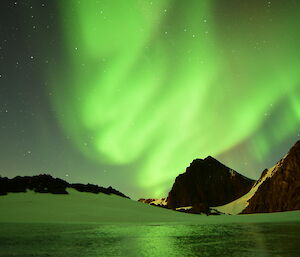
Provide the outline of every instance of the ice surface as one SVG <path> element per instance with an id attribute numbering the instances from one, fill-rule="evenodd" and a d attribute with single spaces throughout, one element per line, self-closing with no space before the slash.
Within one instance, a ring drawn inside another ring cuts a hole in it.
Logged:
<path id="1" fill-rule="evenodd" d="M 126 224 L 53 224 L 12 223 L 0 224 L 0 257 L 107 257 L 111 256 L 146 257 L 232 257 L 299 257 L 300 247 L 300 222 L 296 223 L 254 223 L 212 224 Z"/>

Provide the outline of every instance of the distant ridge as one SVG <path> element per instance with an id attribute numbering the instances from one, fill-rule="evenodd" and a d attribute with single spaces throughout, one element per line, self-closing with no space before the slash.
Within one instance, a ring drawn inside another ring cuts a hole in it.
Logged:
<path id="1" fill-rule="evenodd" d="M 67 189 L 71 188 L 75 189 L 80 192 L 87 192 L 96 194 L 101 193 L 108 194 L 108 195 L 112 194 L 127 198 L 129 197 L 115 189 L 110 186 L 106 188 L 97 185 L 89 184 L 83 184 L 77 183 L 71 184 L 63 180 L 58 178 L 53 178 L 51 175 L 45 174 L 34 176 L 28 176 L 20 177 L 22 176 L 17 176 L 11 179 L 4 177 L 0 177 L 0 195 L 6 195 L 7 193 L 26 192 L 27 190 L 31 190 L 38 193 L 64 194 L 68 194 Z"/>

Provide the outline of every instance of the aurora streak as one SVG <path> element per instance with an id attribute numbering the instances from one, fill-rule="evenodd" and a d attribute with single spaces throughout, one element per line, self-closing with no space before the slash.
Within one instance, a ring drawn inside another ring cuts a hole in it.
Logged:
<path id="1" fill-rule="evenodd" d="M 104 0 L 99 1 L 87 0 L 83 1 L 61 1 L 60 7 L 64 49 L 67 61 L 60 69 L 60 74 L 52 77 L 52 87 L 56 93 L 52 103 L 59 116 L 62 127 L 83 154 L 96 161 L 118 167 L 129 165 L 135 175 L 136 186 L 142 188 L 146 195 L 155 197 L 165 195 L 174 179 L 195 158 L 202 158 L 208 155 L 219 156 L 246 141 L 252 160 L 260 160 L 267 157 L 273 146 L 299 131 L 300 119 L 300 59 L 300 35 L 298 31 L 300 24 L 296 8 L 285 12 L 284 2 L 272 1 L 272 6 L 267 6 L 268 1 L 227 1 L 215 1 L 211 0 L 189 1 Z M 239 4 L 239 12 L 230 11 L 230 4 Z"/>

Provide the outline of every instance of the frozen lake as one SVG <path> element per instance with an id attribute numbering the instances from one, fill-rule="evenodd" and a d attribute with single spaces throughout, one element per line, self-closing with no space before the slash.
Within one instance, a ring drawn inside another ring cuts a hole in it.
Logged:
<path id="1" fill-rule="evenodd" d="M 258 256 L 293 257 L 300 256 L 300 223 L 271 223 L 199 224 L 195 225 L 187 224 L 157 224 L 108 225 L 84 225 L 32 224 L 0 223 L 0 257 L 27 257 L 31 256 L 44 257 L 76 257 L 119 256 L 202 256 L 243 257 Z"/>

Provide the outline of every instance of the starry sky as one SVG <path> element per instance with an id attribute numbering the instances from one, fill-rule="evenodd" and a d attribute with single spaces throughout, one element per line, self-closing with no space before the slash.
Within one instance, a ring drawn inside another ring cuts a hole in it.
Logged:
<path id="1" fill-rule="evenodd" d="M 20 0 L 14 1 L 0 0 L 0 172 L 1 176 L 31 175 L 46 173 L 74 182 L 91 183 L 114 187 L 133 198 L 165 196 L 171 187 L 175 177 L 184 170 L 194 158 L 204 158 L 211 155 L 241 173 L 255 179 L 259 177 L 263 169 L 273 166 L 300 137 L 300 23 L 299 14 L 300 2 L 296 0 L 226 0 L 127 0 L 62 0 Z"/>

